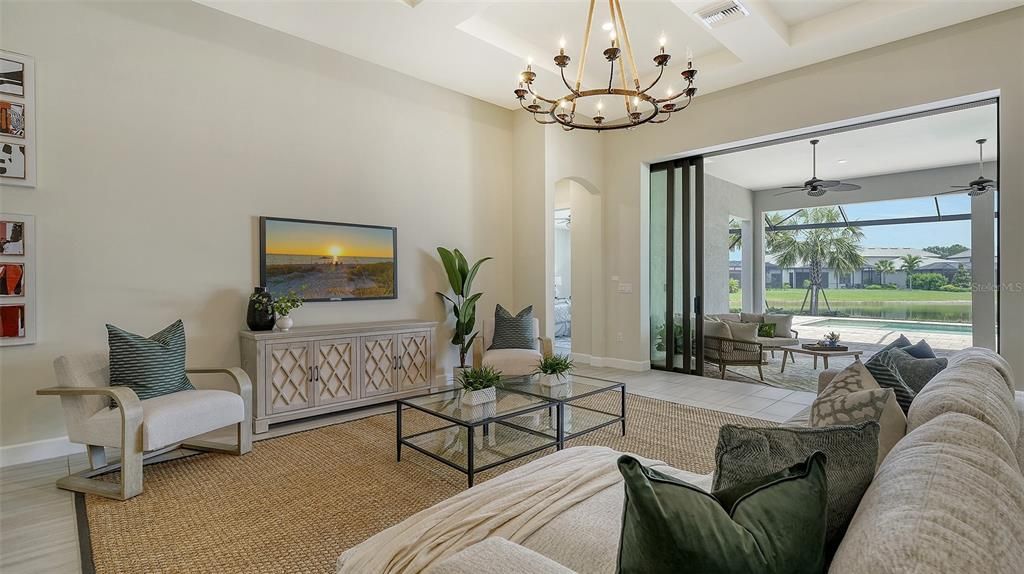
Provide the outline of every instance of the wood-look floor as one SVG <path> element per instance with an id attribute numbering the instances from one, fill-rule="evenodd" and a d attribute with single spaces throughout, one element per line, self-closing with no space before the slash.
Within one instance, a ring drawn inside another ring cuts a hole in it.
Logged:
<path id="1" fill-rule="evenodd" d="M 54 487 L 57 478 L 88 468 L 85 453 L 0 469 L 0 574 L 72 574 L 81 572 L 73 494 Z M 629 392 L 665 400 L 770 420 L 782 421 L 802 410 L 813 400 L 815 395 L 758 385 L 654 371 L 640 373 L 580 366 L 577 372 L 624 382 Z M 392 412 L 393 407 L 386 406 L 306 420 L 278 426 L 256 439 L 266 439 L 383 412 Z M 228 441 L 225 434 L 205 438 Z"/>

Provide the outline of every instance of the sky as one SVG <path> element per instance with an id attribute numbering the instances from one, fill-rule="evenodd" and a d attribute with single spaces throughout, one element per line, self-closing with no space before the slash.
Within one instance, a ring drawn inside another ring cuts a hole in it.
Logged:
<path id="1" fill-rule="evenodd" d="M 266 251 L 272 254 L 389 258 L 393 257 L 393 231 L 389 229 L 368 228 L 339 225 L 266 220 Z"/>

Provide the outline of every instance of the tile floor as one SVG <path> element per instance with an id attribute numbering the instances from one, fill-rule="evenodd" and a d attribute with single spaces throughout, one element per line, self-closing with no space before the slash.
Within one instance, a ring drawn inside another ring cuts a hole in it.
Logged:
<path id="1" fill-rule="evenodd" d="M 0 468 L 0 572 L 7 574 L 45 573 L 50 574 L 79 573 L 80 569 L 73 498 L 70 493 L 56 489 L 54 482 L 57 478 L 86 468 L 85 454 Z M 674 402 L 778 422 L 784 421 L 806 408 L 815 397 L 812 393 L 784 390 L 763 385 L 720 380 L 658 371 L 633 372 L 614 369 L 579 366 L 577 373 L 624 382 L 628 392 Z M 387 406 L 282 425 L 259 438 L 268 438 L 383 412 L 392 412 L 393 407 Z"/>

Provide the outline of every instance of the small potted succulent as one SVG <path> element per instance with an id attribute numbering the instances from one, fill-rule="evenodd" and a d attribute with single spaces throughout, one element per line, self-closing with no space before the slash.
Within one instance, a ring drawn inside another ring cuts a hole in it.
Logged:
<path id="1" fill-rule="evenodd" d="M 281 331 L 288 331 L 293 325 L 293 319 L 289 316 L 290 312 L 302 306 L 304 302 L 295 291 L 289 291 L 288 293 L 276 299 L 270 300 L 263 298 L 258 298 L 259 294 L 255 293 L 249 298 L 254 302 L 254 306 L 257 310 L 264 311 L 269 311 L 277 315 L 276 328 Z"/>
<path id="2" fill-rule="evenodd" d="M 551 355 L 542 357 L 534 374 L 540 375 L 540 384 L 547 386 L 553 386 L 565 383 L 567 376 L 571 374 L 574 369 L 574 363 L 567 355 Z"/>
<path id="3" fill-rule="evenodd" d="M 473 406 L 496 401 L 496 393 L 495 388 L 501 383 L 501 372 L 490 366 L 485 365 L 479 368 L 470 368 L 463 370 L 459 373 L 458 383 L 462 388 L 461 403 Z"/>
<path id="4" fill-rule="evenodd" d="M 825 346 L 834 347 L 839 346 L 840 336 L 837 332 L 830 331 L 824 338 Z"/>

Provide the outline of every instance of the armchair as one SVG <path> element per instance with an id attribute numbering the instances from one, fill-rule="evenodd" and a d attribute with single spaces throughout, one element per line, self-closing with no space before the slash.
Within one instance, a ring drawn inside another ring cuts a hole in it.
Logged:
<path id="1" fill-rule="evenodd" d="M 553 354 L 553 342 L 551 338 L 538 336 L 537 340 L 538 344 L 537 349 L 489 349 L 493 339 L 494 329 L 493 319 L 482 319 L 480 334 L 473 345 L 473 366 L 477 368 L 488 364 L 508 376 L 519 376 L 531 374 L 535 371 L 542 356 L 549 356 Z M 539 335 L 540 331 L 538 318 L 533 318 L 534 333 Z"/>
<path id="2" fill-rule="evenodd" d="M 760 380 L 764 380 L 761 366 L 763 349 L 762 343 L 704 335 L 704 360 L 719 367 L 721 379 L 725 379 L 726 366 L 757 366 Z"/>
<path id="3" fill-rule="evenodd" d="M 143 487 L 142 468 L 145 461 L 154 462 L 167 453 L 178 448 L 242 455 L 252 450 L 251 385 L 249 377 L 240 368 L 185 369 L 189 375 L 221 374 L 230 376 L 238 392 L 199 388 L 205 377 L 190 377 L 196 390 L 182 391 L 141 401 L 129 387 L 109 386 L 109 371 L 106 354 L 97 354 L 74 358 L 62 356 L 55 360 L 54 365 L 59 386 L 40 389 L 36 394 L 60 396 L 70 440 L 87 446 L 90 469 L 59 479 L 58 488 L 125 500 L 142 493 Z M 199 435 L 232 425 L 236 426 L 236 444 L 232 445 L 193 439 Z M 121 461 L 116 464 L 107 464 L 105 451 L 107 447 L 121 449 Z M 121 469 L 120 483 L 97 480 L 93 477 Z M 117 408 L 107 408 L 110 397 L 116 400 Z"/>

